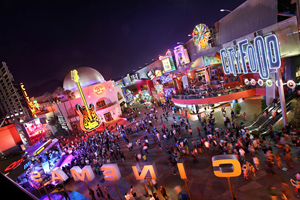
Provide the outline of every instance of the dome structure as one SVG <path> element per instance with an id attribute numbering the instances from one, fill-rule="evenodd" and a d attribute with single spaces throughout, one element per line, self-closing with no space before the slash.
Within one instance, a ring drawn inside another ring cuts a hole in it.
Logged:
<path id="1" fill-rule="evenodd" d="M 105 80 L 103 76 L 96 70 L 90 67 L 80 67 L 76 69 L 78 73 L 79 79 L 80 84 L 82 88 L 85 87 L 99 83 L 105 82 Z M 77 90 L 77 87 L 76 82 L 73 81 L 71 77 L 71 70 L 66 76 L 64 79 L 63 86 L 64 89 L 74 91 L 72 90 Z"/>

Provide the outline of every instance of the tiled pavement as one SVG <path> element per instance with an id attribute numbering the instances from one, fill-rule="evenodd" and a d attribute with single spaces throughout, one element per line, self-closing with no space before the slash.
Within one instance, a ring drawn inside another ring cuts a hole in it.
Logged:
<path id="1" fill-rule="evenodd" d="M 188 177 L 188 183 L 193 200 L 211 200 L 215 199 L 222 200 L 227 200 L 231 199 L 228 183 L 226 178 L 219 178 L 214 176 L 211 165 L 211 158 L 216 152 L 211 153 L 205 152 L 199 155 L 198 159 L 199 163 L 193 165 L 191 156 L 183 160 L 186 173 Z M 260 149 L 258 157 L 261 161 L 261 170 L 257 171 L 256 177 L 251 176 L 249 180 L 245 180 L 242 176 L 231 178 L 231 182 L 233 190 L 239 200 L 261 199 L 265 200 L 270 199 L 268 192 L 268 187 L 272 185 L 276 187 L 279 192 L 281 179 L 286 181 L 290 187 L 292 192 L 292 199 L 295 199 L 292 187 L 288 180 L 295 177 L 294 176 L 299 169 L 299 161 L 294 159 L 293 163 L 295 167 L 286 171 L 280 170 L 274 167 L 275 174 L 271 175 L 267 174 L 264 169 L 264 163 L 263 154 Z M 169 168 L 167 162 L 168 155 L 162 150 L 158 148 L 158 145 L 153 143 L 152 135 L 150 138 L 150 146 L 149 150 L 150 155 L 146 155 L 149 162 L 154 161 L 157 168 L 158 186 L 163 185 L 166 189 L 168 195 L 173 197 L 173 199 L 178 199 L 173 189 L 176 184 L 181 185 L 184 192 L 186 193 L 185 182 L 181 180 L 179 175 L 174 175 Z M 135 144 L 136 138 L 141 138 L 147 133 L 135 133 L 129 136 L 129 140 L 133 143 L 134 149 L 130 153 L 122 140 L 122 150 L 125 152 L 126 162 L 117 161 L 122 176 L 120 180 L 116 182 L 123 199 L 125 199 L 123 194 L 129 191 L 131 184 L 135 187 L 138 195 L 138 199 L 142 200 L 151 198 L 145 196 L 145 193 L 142 182 L 136 180 L 130 167 L 136 164 L 133 157 L 137 150 Z M 242 111 L 247 113 L 247 121 L 252 120 L 255 114 L 260 113 L 260 99 L 251 99 L 241 103 Z M 110 194 L 113 199 L 120 199 L 112 181 L 104 181 L 103 176 L 97 175 L 95 179 L 88 183 L 91 188 L 95 190 L 99 183 L 103 191 L 104 186 L 108 187 Z M 72 178 L 66 186 L 67 190 L 76 191 L 91 199 L 84 182 L 74 182 Z M 183 134 L 183 138 L 187 138 L 190 141 L 197 138 L 196 130 L 197 126 L 201 127 L 198 121 L 194 121 L 190 120 L 193 130 L 193 138 L 188 134 Z M 216 123 L 219 128 L 224 127 L 223 122 L 222 115 L 219 108 L 215 110 Z M 160 130 L 161 126 L 160 120 L 155 124 Z M 295 147 L 292 147 L 293 157 L 296 157 Z M 174 144 L 174 140 L 170 139 L 167 143 L 169 145 Z M 165 125 L 170 125 L 173 120 L 169 115 L 169 122 Z M 142 113 L 144 113 L 144 106 L 138 106 Z M 164 199 L 158 190 L 159 199 Z M 166 143 L 162 140 L 162 146 L 165 146 Z M 123 121 L 124 124 L 130 125 L 130 123 Z M 157 110 L 161 113 L 161 107 Z M 275 152 L 278 150 L 273 146 Z M 283 160 L 283 166 L 286 166 Z M 150 189 L 148 188 L 149 193 L 151 193 Z M 242 121 L 241 117 L 238 121 Z M 252 159 L 247 159 L 252 162 Z M 193 117 L 187 116 L 191 119 Z M 142 116 L 137 117 L 141 118 Z"/>

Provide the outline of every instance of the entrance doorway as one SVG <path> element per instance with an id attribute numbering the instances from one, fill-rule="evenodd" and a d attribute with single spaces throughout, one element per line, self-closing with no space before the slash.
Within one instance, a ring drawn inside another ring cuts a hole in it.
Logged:
<path id="1" fill-rule="evenodd" d="M 105 112 L 104 117 L 106 122 L 114 120 L 113 119 L 113 118 L 110 112 L 106 113 Z"/>

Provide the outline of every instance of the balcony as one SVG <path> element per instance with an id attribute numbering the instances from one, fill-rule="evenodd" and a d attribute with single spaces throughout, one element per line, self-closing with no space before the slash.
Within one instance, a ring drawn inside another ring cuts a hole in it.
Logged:
<path id="1" fill-rule="evenodd" d="M 117 104 L 117 101 L 116 101 L 109 103 L 103 106 L 99 107 L 96 108 L 96 111 L 102 110 L 109 107 Z"/>
<path id="2" fill-rule="evenodd" d="M 226 102 L 242 98 L 246 98 L 248 97 L 261 95 L 265 96 L 266 94 L 265 88 L 260 87 L 256 86 L 251 86 L 250 85 L 246 86 L 239 87 L 223 90 L 218 90 L 217 92 L 213 92 L 207 93 L 207 91 L 203 91 L 199 90 L 198 94 L 180 95 L 173 95 L 172 100 L 174 103 L 181 104 L 189 105 L 196 104 L 211 104 L 221 102 Z"/>

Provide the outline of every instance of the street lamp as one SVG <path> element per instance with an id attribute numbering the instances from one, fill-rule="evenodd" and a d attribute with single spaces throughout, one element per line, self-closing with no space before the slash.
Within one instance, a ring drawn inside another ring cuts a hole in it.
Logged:
<path id="1" fill-rule="evenodd" d="M 220 9 L 220 12 L 225 12 L 226 11 L 230 13 L 231 12 L 233 11 L 226 9 Z"/>

